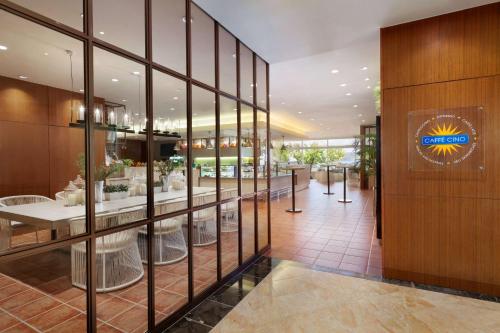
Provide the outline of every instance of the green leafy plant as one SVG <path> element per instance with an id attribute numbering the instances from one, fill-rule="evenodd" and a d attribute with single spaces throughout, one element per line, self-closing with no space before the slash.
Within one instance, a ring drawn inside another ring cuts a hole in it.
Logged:
<path id="1" fill-rule="evenodd" d="M 118 163 L 114 161 L 108 166 L 102 164 L 95 168 L 94 175 L 96 181 L 103 181 L 107 178 L 113 174 L 118 173 L 122 171 L 124 167 L 124 163 Z M 85 178 L 86 174 L 85 169 L 86 162 L 85 155 L 82 153 L 77 156 L 76 164 L 82 177 Z"/>
<path id="2" fill-rule="evenodd" d="M 112 193 L 123 192 L 127 192 L 128 190 L 128 186 L 124 184 L 119 184 L 117 185 L 106 185 L 103 190 L 105 194 L 106 193 Z"/>
<path id="3" fill-rule="evenodd" d="M 323 150 L 319 149 L 317 144 L 312 144 L 310 149 L 307 149 L 304 154 L 304 163 L 309 165 L 312 170 L 313 165 L 322 163 L 324 161 L 324 157 Z"/>
<path id="4" fill-rule="evenodd" d="M 357 156 L 355 163 L 358 171 L 363 168 L 367 175 L 371 175 L 375 174 L 376 166 L 376 134 L 369 134 L 357 138 L 358 142 L 355 142 L 355 152 Z M 361 140 L 365 140 L 365 144 L 361 146 Z"/>
<path id="5" fill-rule="evenodd" d="M 155 170 L 159 172 L 160 174 L 165 176 L 171 173 L 175 168 L 175 164 L 169 159 L 168 160 L 162 161 L 154 161 L 154 164 Z"/>
<path id="6" fill-rule="evenodd" d="M 345 156 L 345 152 L 340 148 L 328 148 L 326 151 L 325 162 L 327 163 L 331 163 L 339 161 Z"/>
<path id="7" fill-rule="evenodd" d="M 160 181 L 156 181 L 153 183 L 153 187 L 160 187 L 164 184 Z"/>
<path id="8" fill-rule="evenodd" d="M 125 167 L 131 167 L 133 165 L 134 161 L 131 159 L 123 159 L 122 162 Z"/>
<path id="9" fill-rule="evenodd" d="M 296 149 L 298 150 L 293 150 L 291 154 L 293 158 L 297 161 L 298 164 L 303 164 L 304 162 L 305 155 L 303 150 L 301 149 Z"/>
<path id="10" fill-rule="evenodd" d="M 122 163 L 120 163 L 113 162 L 109 165 L 102 164 L 96 168 L 95 173 L 95 180 L 98 181 L 103 181 L 107 178 L 109 177 L 113 174 L 118 173 L 122 171 L 124 167 Z"/>

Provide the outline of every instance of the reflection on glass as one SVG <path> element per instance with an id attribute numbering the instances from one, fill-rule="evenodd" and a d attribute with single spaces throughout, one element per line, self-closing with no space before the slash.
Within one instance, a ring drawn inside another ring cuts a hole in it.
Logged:
<path id="1" fill-rule="evenodd" d="M 172 313 L 188 302 L 188 270 L 187 247 L 187 238 L 184 237 L 183 226 L 187 226 L 187 214 L 154 222 L 154 230 L 155 286 L 155 302 L 156 322 L 158 323 L 166 318 Z M 141 233 L 138 238 L 141 239 Z"/>
<path id="2" fill-rule="evenodd" d="M 93 26 L 94 36 L 107 42 L 117 46 L 140 56 L 145 56 L 145 28 L 144 1 L 130 0 L 93 0 Z"/>
<path id="3" fill-rule="evenodd" d="M 267 145 L 267 113 L 261 111 L 257 111 L 257 164 L 258 172 L 257 191 L 267 189 L 268 186 L 267 181 L 268 168 Z"/>
<path id="4" fill-rule="evenodd" d="M 256 73 L 257 95 L 257 105 L 263 108 L 267 108 L 267 81 L 266 64 L 260 57 L 256 57 Z"/>
<path id="5" fill-rule="evenodd" d="M 38 13 L 56 21 L 81 31 L 83 27 L 84 18 L 83 15 L 83 1 L 79 0 L 11 0 L 11 1 L 32 11 Z"/>
<path id="6" fill-rule="evenodd" d="M 221 199 L 224 200 L 230 198 L 234 198 L 238 196 L 238 149 L 237 116 L 237 103 L 233 100 L 222 97 L 220 99 L 220 138 L 219 145 L 220 149 L 221 179 Z"/>
<path id="7" fill-rule="evenodd" d="M 214 283 L 217 279 L 217 243 L 216 220 L 216 206 L 193 212 L 193 268 L 193 282 L 195 295 L 199 294 Z M 212 199 L 215 200 L 215 193 Z"/>
<path id="8" fill-rule="evenodd" d="M 239 200 L 234 200 L 221 205 L 221 258 L 222 276 L 225 276 L 238 266 L 238 233 L 239 207 L 238 209 Z"/>
<path id="9" fill-rule="evenodd" d="M 253 104 L 253 55 L 252 51 L 242 44 L 240 44 L 240 88 L 241 98 Z"/>
<path id="10" fill-rule="evenodd" d="M 241 175 L 242 189 L 241 191 L 242 195 L 254 192 L 254 135 L 253 128 L 254 130 L 253 108 L 243 104 L 241 106 Z"/>
<path id="11" fill-rule="evenodd" d="M 220 82 L 219 82 L 221 90 L 236 96 L 237 65 L 236 44 L 236 39 L 228 32 L 224 29 L 220 27 L 219 30 L 219 78 Z"/>
<path id="12" fill-rule="evenodd" d="M 192 90 L 192 156 L 194 165 L 192 169 L 193 185 L 193 206 L 197 206 L 207 204 L 215 201 L 215 197 L 216 185 L 216 153 L 215 149 L 216 141 L 215 106 L 215 94 L 199 87 L 193 85 Z"/>
<path id="13" fill-rule="evenodd" d="M 214 86 L 215 84 L 215 60 L 214 21 L 198 7 L 192 3 L 191 8 L 191 24 L 192 54 L 192 77 L 209 85 Z"/>
<path id="14" fill-rule="evenodd" d="M 79 110 L 84 109 L 84 95 L 79 90 L 84 86 L 83 71 L 83 46 L 81 42 L 3 11 L 0 11 L 0 108 L 0 153 L 2 157 L 0 172 L 0 252 L 8 251 L 19 246 L 33 246 L 53 240 L 70 237 L 70 222 L 57 222 L 60 215 L 75 217 L 85 218 L 85 170 L 78 167 L 76 163 L 85 150 L 84 121 L 82 116 L 82 127 L 71 127 L 77 120 Z"/>
<path id="15" fill-rule="evenodd" d="M 96 102 L 93 110 L 96 124 L 94 153 L 95 157 L 95 173 L 96 229 L 103 229 L 140 220 L 146 218 L 146 197 L 147 193 L 146 170 L 147 153 L 146 146 L 146 135 L 145 88 L 145 70 L 144 66 L 98 48 L 94 48 L 94 69 Z M 114 218 L 108 218 L 108 214 L 112 214 Z"/>
<path id="16" fill-rule="evenodd" d="M 187 208 L 187 181 L 186 177 L 187 149 L 187 126 L 186 103 L 186 82 L 154 70 L 153 75 L 153 107 L 154 123 L 153 127 L 154 133 L 154 178 L 155 188 L 154 192 L 155 210 L 155 215 L 159 215 L 169 213 Z"/>
<path id="17" fill-rule="evenodd" d="M 96 311 L 98 321 L 102 321 L 123 332 L 146 332 L 148 323 L 147 308 L 147 278 L 145 274 L 147 270 L 147 244 L 146 252 L 140 251 L 140 247 L 144 245 L 139 236 L 147 238 L 146 226 L 129 229 L 110 234 L 96 239 L 96 262 L 97 286 L 98 298 Z M 107 332 L 109 328 L 98 325 L 97 332 Z M 103 300 L 99 301 L 101 295 Z"/>
<path id="18" fill-rule="evenodd" d="M 85 243 L 80 243 L 72 246 L 58 249 L 0 264 L 0 276 L 2 301 L 0 305 L 1 316 L 0 325 L 7 332 L 36 332 L 25 324 L 28 324 L 39 332 L 51 331 L 56 332 L 66 331 L 73 332 L 87 332 L 86 319 L 86 292 L 78 284 L 86 285 L 86 275 L 85 266 L 74 260 L 72 255 L 74 247 L 85 248 Z"/>
<path id="19" fill-rule="evenodd" d="M 260 251 L 268 245 L 268 203 L 269 205 L 268 198 L 268 192 L 262 192 L 257 195 L 258 221 L 258 247 Z"/>
<path id="20" fill-rule="evenodd" d="M 152 0 L 152 36 L 153 60 L 157 63 L 184 74 L 186 71 L 186 35 L 185 12 L 185 0 Z"/>
<path id="21" fill-rule="evenodd" d="M 249 258 L 255 254 L 255 216 L 254 205 L 255 201 L 253 195 L 252 197 L 243 198 L 241 202 L 242 226 L 242 245 L 243 249 L 242 253 L 243 261 Z"/>

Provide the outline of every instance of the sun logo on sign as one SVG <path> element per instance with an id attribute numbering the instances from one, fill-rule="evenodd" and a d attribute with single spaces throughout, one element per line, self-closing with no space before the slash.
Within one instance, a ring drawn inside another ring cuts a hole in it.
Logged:
<path id="1" fill-rule="evenodd" d="M 441 155 L 445 156 L 448 154 L 452 155 L 458 152 L 458 148 L 464 148 L 460 144 L 452 143 L 447 144 L 434 144 L 427 147 L 433 154 Z M 450 124 L 447 126 L 443 123 L 441 127 L 438 123 L 435 128 L 432 128 L 428 135 L 432 137 L 443 136 L 450 136 L 457 135 L 462 133 L 462 131 L 458 130 L 458 126 L 454 127 Z"/>

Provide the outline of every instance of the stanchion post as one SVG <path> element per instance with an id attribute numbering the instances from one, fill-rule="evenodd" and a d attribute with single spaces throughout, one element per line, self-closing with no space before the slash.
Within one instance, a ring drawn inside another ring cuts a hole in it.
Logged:
<path id="1" fill-rule="evenodd" d="M 327 192 L 325 192 L 322 194 L 329 195 L 333 195 L 336 193 L 331 192 L 330 189 L 330 165 L 327 165 Z"/>
<path id="2" fill-rule="evenodd" d="M 350 203 L 353 201 L 351 200 L 346 198 L 346 183 L 347 171 L 347 167 L 343 167 L 343 199 L 339 199 L 338 202 L 345 203 Z"/>
<path id="3" fill-rule="evenodd" d="M 292 213 L 299 213 L 303 211 L 299 208 L 296 208 L 295 201 L 295 186 L 297 182 L 297 176 L 295 172 L 295 169 L 292 169 L 292 208 L 286 210 L 287 212 Z"/>

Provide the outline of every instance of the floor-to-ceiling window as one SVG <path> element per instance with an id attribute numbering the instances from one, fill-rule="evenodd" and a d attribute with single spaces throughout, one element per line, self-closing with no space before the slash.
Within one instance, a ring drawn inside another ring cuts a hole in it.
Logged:
<path id="1" fill-rule="evenodd" d="M 0 2 L 0 225 L 0 329 L 68 332 L 141 332 L 158 329 L 171 322 L 269 245 L 269 92 L 268 64 L 189 0 L 16 0 Z"/>

